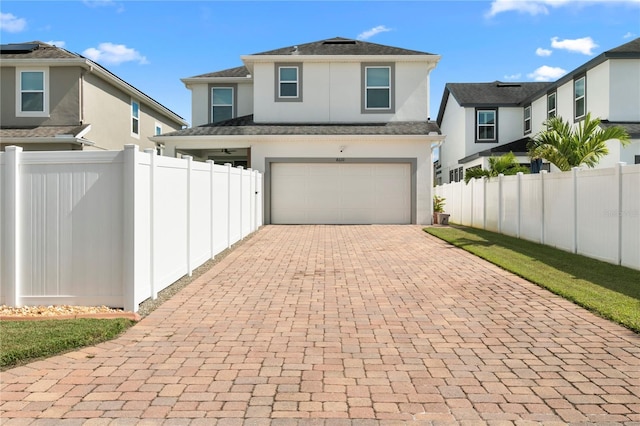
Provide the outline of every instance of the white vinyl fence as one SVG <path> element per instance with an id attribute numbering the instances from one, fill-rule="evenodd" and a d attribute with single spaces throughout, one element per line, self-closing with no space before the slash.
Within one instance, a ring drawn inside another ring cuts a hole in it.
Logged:
<path id="1" fill-rule="evenodd" d="M 450 222 L 500 233 L 540 243 L 608 262 L 640 270 L 640 165 L 619 165 L 613 168 L 580 170 L 576 168 L 569 172 L 508 176 L 488 179 L 475 179 L 466 184 L 462 182 L 437 186 L 433 194 L 445 197 L 445 212 L 450 214 Z"/>
<path id="2" fill-rule="evenodd" d="M 12 306 L 35 305 L 103 305 L 136 311 L 143 300 L 157 297 L 158 292 L 262 226 L 262 176 L 259 172 L 230 166 L 195 162 L 189 157 L 181 159 L 157 156 L 152 149 L 141 153 L 136 145 L 127 145 L 123 151 L 22 152 L 21 148 L 9 147 L 0 156 L 0 303 Z"/>

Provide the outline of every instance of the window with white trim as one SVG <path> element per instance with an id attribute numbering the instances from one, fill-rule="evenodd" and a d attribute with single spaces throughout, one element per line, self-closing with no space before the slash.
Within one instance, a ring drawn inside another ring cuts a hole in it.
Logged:
<path id="1" fill-rule="evenodd" d="M 478 109 L 476 112 L 476 142 L 497 142 L 497 110 L 493 109 Z"/>
<path id="2" fill-rule="evenodd" d="M 576 120 L 580 119 L 584 117 L 586 113 L 586 77 L 582 76 L 574 81 L 574 117 Z"/>
<path id="3" fill-rule="evenodd" d="M 140 105 L 137 101 L 131 100 L 131 132 L 132 136 L 136 137 L 140 137 Z"/>
<path id="4" fill-rule="evenodd" d="M 391 109 L 391 68 L 387 66 L 367 66 L 365 69 L 365 109 L 370 110 L 387 110 Z"/>
<path id="5" fill-rule="evenodd" d="M 547 95 L 547 119 L 549 119 L 555 117 L 557 109 L 556 92 L 552 92 Z"/>
<path id="6" fill-rule="evenodd" d="M 278 82 L 279 92 L 278 94 L 279 98 L 298 98 L 299 94 L 299 85 L 298 66 L 280 66 L 278 69 Z"/>
<path id="7" fill-rule="evenodd" d="M 162 134 L 162 126 L 160 123 L 156 122 L 154 128 L 154 135 L 157 136 Z"/>
<path id="8" fill-rule="evenodd" d="M 39 117 L 48 116 L 49 111 L 48 100 L 48 69 L 18 69 L 16 72 L 16 86 L 17 90 L 16 99 L 16 115 L 24 117 Z"/>
<path id="9" fill-rule="evenodd" d="M 529 105 L 524 108 L 524 133 L 526 134 L 531 132 L 532 128 L 531 123 L 532 123 L 531 112 L 531 106 Z"/>
<path id="10" fill-rule="evenodd" d="M 234 106 L 234 87 L 212 87 L 211 100 L 212 104 L 211 111 L 211 122 L 214 123 L 231 119 L 233 118 Z"/>

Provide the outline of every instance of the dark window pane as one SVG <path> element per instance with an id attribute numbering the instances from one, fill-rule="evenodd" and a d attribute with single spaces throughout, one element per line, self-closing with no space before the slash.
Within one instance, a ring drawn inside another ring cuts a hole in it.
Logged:
<path id="1" fill-rule="evenodd" d="M 44 90 L 44 72 L 22 72 L 21 89 L 24 90 Z"/>
<path id="2" fill-rule="evenodd" d="M 367 108 L 390 108 L 389 89 L 367 89 Z"/>
<path id="3" fill-rule="evenodd" d="M 576 98 L 584 96 L 585 92 L 585 82 L 584 77 L 580 79 L 575 81 L 575 96 Z"/>
<path id="4" fill-rule="evenodd" d="M 44 93 L 22 93 L 22 111 L 40 112 L 44 111 L 44 101 L 43 103 Z"/>
<path id="5" fill-rule="evenodd" d="M 576 117 L 580 117 L 584 115 L 585 115 L 585 100 L 586 99 L 582 98 L 576 101 Z"/>
<path id="6" fill-rule="evenodd" d="M 132 116 L 136 118 L 139 118 L 139 105 L 137 102 L 133 102 L 132 105 Z"/>
<path id="7" fill-rule="evenodd" d="M 139 120 L 135 119 L 132 119 L 132 133 L 137 134 L 139 133 Z"/>
<path id="8" fill-rule="evenodd" d="M 387 68 L 367 68 L 366 85 L 369 87 L 389 87 L 389 83 L 390 79 L 389 72 L 390 70 Z"/>
<path id="9" fill-rule="evenodd" d="M 230 88 L 214 88 L 213 91 L 213 101 L 212 101 L 214 105 L 232 105 L 233 101 L 233 90 Z"/>
<path id="10" fill-rule="evenodd" d="M 491 140 L 495 138 L 494 135 L 494 127 L 484 126 L 480 126 L 479 129 L 479 139 L 482 140 Z"/>
<path id="11" fill-rule="evenodd" d="M 297 83 L 281 83 L 280 86 L 280 96 L 283 97 L 297 97 Z"/>
<path id="12" fill-rule="evenodd" d="M 482 125 L 483 124 L 495 124 L 495 111 L 479 111 L 478 114 L 478 124 Z"/>
<path id="13" fill-rule="evenodd" d="M 280 68 L 280 81 L 296 82 L 297 80 L 297 68 Z"/>
<path id="14" fill-rule="evenodd" d="M 213 122 L 217 122 L 227 120 L 233 118 L 232 115 L 232 107 L 230 106 L 215 106 L 213 109 Z"/>

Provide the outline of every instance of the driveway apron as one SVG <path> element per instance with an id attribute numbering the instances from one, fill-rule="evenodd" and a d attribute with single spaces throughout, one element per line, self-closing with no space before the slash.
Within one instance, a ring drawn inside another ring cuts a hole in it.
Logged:
<path id="1" fill-rule="evenodd" d="M 259 230 L 213 267 L 116 340 L 5 371 L 1 374 L 0 421 L 3 425 L 118 424 L 249 424 L 396 424 L 538 422 L 546 424 L 589 423 L 640 423 L 640 336 L 423 232 L 421 226 L 267 226 Z"/>

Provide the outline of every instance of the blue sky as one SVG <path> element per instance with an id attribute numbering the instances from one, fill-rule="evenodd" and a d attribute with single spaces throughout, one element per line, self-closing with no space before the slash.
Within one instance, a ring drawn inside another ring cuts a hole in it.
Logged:
<path id="1" fill-rule="evenodd" d="M 52 43 L 94 60 L 186 119 L 191 122 L 191 94 L 179 79 L 242 65 L 239 56 L 339 36 L 438 54 L 442 57 L 431 77 L 430 115 L 435 119 L 445 84 L 450 82 L 531 81 L 553 81 L 601 53 L 640 36 L 640 1 L 591 0 L 587 1 L 564 0 L 388 1 L 131 1 L 93 0 L 57 1 L 3 0 L 0 4 L 0 37 L 3 44 L 38 40 Z"/>

